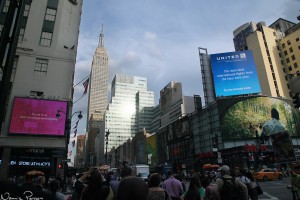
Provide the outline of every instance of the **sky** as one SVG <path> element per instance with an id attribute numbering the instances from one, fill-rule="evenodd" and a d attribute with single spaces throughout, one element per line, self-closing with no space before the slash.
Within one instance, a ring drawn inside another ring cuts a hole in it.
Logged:
<path id="1" fill-rule="evenodd" d="M 300 14 L 300 0 L 253 0 L 249 1 L 227 0 L 214 0 L 210 1 L 198 0 L 115 0 L 84 0 L 82 10 L 80 29 L 76 61 L 74 86 L 90 74 L 92 58 L 99 41 L 99 36 L 103 23 L 104 43 L 109 59 L 109 92 L 110 90 L 111 82 L 116 73 L 147 78 L 148 90 L 155 92 L 155 106 L 159 103 L 159 91 L 170 82 L 175 81 L 182 83 L 183 95 L 188 96 L 199 95 L 203 98 L 201 74 L 198 47 L 206 48 L 209 54 L 221 53 L 234 51 L 233 40 L 233 31 L 240 26 L 251 21 L 257 22 L 264 21 L 268 27 L 280 17 L 298 24 L 297 18 Z M 81 83 L 75 87 L 73 102 L 77 101 L 73 107 L 73 112 L 82 111 L 83 116 L 78 125 L 77 134 L 85 134 L 88 99 L 88 95 L 82 96 L 84 89 Z"/>

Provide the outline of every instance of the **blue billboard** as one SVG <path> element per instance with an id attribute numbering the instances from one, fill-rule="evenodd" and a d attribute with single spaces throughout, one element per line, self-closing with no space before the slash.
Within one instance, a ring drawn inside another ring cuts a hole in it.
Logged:
<path id="1" fill-rule="evenodd" d="M 260 93 L 261 91 L 256 69 L 256 66 L 253 57 L 252 52 L 248 50 L 249 51 L 244 51 L 232 52 L 217 54 L 211 54 L 210 56 L 213 76 L 215 89 L 216 97 L 220 97 L 240 95 L 247 94 L 253 94 Z"/>

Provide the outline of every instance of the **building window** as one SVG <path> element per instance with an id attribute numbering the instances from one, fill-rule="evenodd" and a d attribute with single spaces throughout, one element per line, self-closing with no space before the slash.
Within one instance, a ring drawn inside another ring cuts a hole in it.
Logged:
<path id="1" fill-rule="evenodd" d="M 26 17 L 30 16 L 29 15 L 30 7 L 31 5 L 30 4 L 26 4 L 24 10 L 23 16 Z"/>
<path id="2" fill-rule="evenodd" d="M 24 38 L 24 34 L 25 30 L 24 28 L 20 28 L 20 30 L 18 42 L 22 42 Z"/>
<path id="3" fill-rule="evenodd" d="M 295 55 L 293 55 L 291 56 L 292 60 L 295 60 Z"/>
<path id="4" fill-rule="evenodd" d="M 284 54 L 286 57 L 287 55 L 287 51 L 285 49 Z"/>
<path id="5" fill-rule="evenodd" d="M 289 46 L 291 44 L 290 40 L 288 40 L 287 43 Z"/>
<path id="6" fill-rule="evenodd" d="M 51 21 L 55 21 L 56 11 L 55 9 L 47 8 L 45 18 L 45 20 Z"/>
<path id="7" fill-rule="evenodd" d="M 0 24 L 0 38 L 2 34 L 2 32 L 4 25 Z"/>
<path id="8" fill-rule="evenodd" d="M 296 42 L 300 41 L 299 40 L 299 36 L 297 39 L 296 37 Z"/>
<path id="9" fill-rule="evenodd" d="M 46 46 L 51 46 L 52 38 L 52 36 L 53 34 L 49 32 L 42 32 L 40 42 L 41 45 Z"/>
<path id="10" fill-rule="evenodd" d="M 5 13 L 7 13 L 9 8 L 10 1 L 9 0 L 5 0 L 4 5 L 3 3 L 3 8 L 2 12 Z"/>
<path id="11" fill-rule="evenodd" d="M 286 63 L 289 63 L 290 61 L 290 59 L 288 58 L 286 58 Z"/>
<path id="12" fill-rule="evenodd" d="M 285 43 L 283 43 L 282 46 L 282 48 L 285 48 Z"/>
<path id="13" fill-rule="evenodd" d="M 298 64 L 296 63 L 294 63 L 294 68 L 298 68 Z"/>
<path id="14" fill-rule="evenodd" d="M 16 70 L 18 62 L 19 57 L 17 55 L 14 59 L 12 71 L 11 78 L 11 82 L 13 82 L 15 78 L 16 72 Z"/>
<path id="15" fill-rule="evenodd" d="M 294 52 L 293 51 L 293 48 L 291 46 L 289 49 L 290 53 Z"/>
<path id="16" fill-rule="evenodd" d="M 36 61 L 34 69 L 34 73 L 40 75 L 46 75 L 47 73 L 48 64 L 48 60 L 46 59 L 37 58 Z"/>
<path id="17" fill-rule="evenodd" d="M 292 67 L 290 66 L 288 67 L 289 71 L 292 71 Z"/>

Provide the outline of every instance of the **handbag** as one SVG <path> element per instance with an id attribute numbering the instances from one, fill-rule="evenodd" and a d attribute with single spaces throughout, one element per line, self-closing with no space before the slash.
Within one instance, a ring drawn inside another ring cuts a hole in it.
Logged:
<path id="1" fill-rule="evenodd" d="M 255 187 L 257 194 L 258 195 L 264 194 L 263 193 L 263 191 L 257 181 L 256 183 L 256 187 Z"/>

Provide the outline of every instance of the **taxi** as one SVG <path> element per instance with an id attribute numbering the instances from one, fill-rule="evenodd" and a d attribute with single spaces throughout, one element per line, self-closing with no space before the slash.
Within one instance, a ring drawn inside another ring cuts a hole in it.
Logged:
<path id="1" fill-rule="evenodd" d="M 279 179 L 280 181 L 283 177 L 283 176 L 282 172 L 278 171 L 274 169 L 266 168 L 268 169 L 262 169 L 261 171 L 255 172 L 253 174 L 253 178 L 257 180 L 261 180 L 263 181 Z"/>

